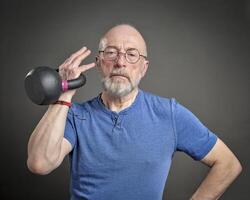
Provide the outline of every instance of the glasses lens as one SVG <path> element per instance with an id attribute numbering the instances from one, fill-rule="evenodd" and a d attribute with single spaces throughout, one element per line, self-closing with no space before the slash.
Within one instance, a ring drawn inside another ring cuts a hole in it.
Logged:
<path id="1" fill-rule="evenodd" d="M 139 60 L 140 56 L 139 51 L 136 49 L 128 49 L 126 52 L 125 56 L 126 60 L 130 63 L 135 63 Z M 112 47 L 108 47 L 104 50 L 103 54 L 104 52 L 104 59 L 107 60 L 112 60 L 112 61 L 117 59 L 118 57 L 119 52 L 116 48 Z"/>
<path id="2" fill-rule="evenodd" d="M 126 58 L 128 62 L 133 63 L 137 62 L 138 61 L 140 56 L 138 50 L 136 49 L 128 49 L 126 52 Z"/>
<path id="3" fill-rule="evenodd" d="M 117 49 L 111 47 L 107 47 L 104 51 L 104 59 L 109 60 L 115 60 L 117 57 L 118 53 Z"/>

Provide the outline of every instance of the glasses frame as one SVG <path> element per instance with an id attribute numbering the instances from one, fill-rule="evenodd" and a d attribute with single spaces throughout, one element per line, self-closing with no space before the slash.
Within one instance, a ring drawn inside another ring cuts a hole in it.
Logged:
<path id="1" fill-rule="evenodd" d="M 104 60 L 111 61 L 117 61 L 119 57 L 120 54 L 124 54 L 124 56 L 127 62 L 131 64 L 133 64 L 137 63 L 140 59 L 140 57 L 142 57 L 146 59 L 147 59 L 147 56 L 140 54 L 139 50 L 135 48 L 131 48 L 127 49 L 125 53 L 119 51 L 118 48 L 111 46 L 107 46 L 104 50 L 100 50 L 97 52 L 102 53 L 100 52 L 104 53 L 107 48 L 112 48 L 116 49 L 118 54 L 117 54 L 116 58 L 112 59 L 105 59 L 103 56 Z M 127 52 L 130 50 L 135 50 L 137 51 L 139 56 L 137 60 L 134 62 L 129 61 L 127 58 Z"/>

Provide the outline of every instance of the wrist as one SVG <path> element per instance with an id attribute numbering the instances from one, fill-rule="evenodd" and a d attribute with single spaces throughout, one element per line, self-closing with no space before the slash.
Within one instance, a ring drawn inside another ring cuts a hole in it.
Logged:
<path id="1" fill-rule="evenodd" d="M 70 95 L 63 93 L 63 95 L 62 93 L 58 99 L 59 101 L 63 101 L 70 102 L 72 101 L 72 95 Z"/>
<path id="2" fill-rule="evenodd" d="M 57 100 L 54 104 L 54 105 L 57 104 L 67 106 L 69 109 L 71 107 L 72 103 L 70 102 L 59 100 Z"/>

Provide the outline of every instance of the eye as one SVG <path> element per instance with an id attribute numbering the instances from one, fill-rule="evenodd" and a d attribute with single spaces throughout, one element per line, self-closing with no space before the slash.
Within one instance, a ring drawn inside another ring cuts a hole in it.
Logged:
<path id="1" fill-rule="evenodd" d="M 118 55 L 117 54 L 117 50 L 112 48 L 107 48 L 105 51 L 105 55 L 110 57 Z"/>
<path id="2" fill-rule="evenodd" d="M 137 50 L 133 49 L 131 49 L 127 51 L 127 56 L 131 58 L 135 58 L 138 57 L 139 54 Z"/>
<path id="3" fill-rule="evenodd" d="M 127 55 L 131 57 L 135 57 L 136 55 L 136 53 L 130 52 L 128 52 Z"/>
<path id="4" fill-rule="evenodd" d="M 108 55 L 112 55 L 116 53 L 117 52 L 111 51 L 106 51 L 105 53 Z"/>

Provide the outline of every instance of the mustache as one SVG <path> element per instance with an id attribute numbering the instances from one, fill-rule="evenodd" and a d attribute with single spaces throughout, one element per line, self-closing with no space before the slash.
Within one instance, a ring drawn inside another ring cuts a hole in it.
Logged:
<path id="1" fill-rule="evenodd" d="M 123 70 L 119 69 L 118 70 L 116 69 L 111 72 L 109 77 L 116 76 L 116 75 L 123 76 L 130 80 L 130 78 L 127 72 Z"/>

